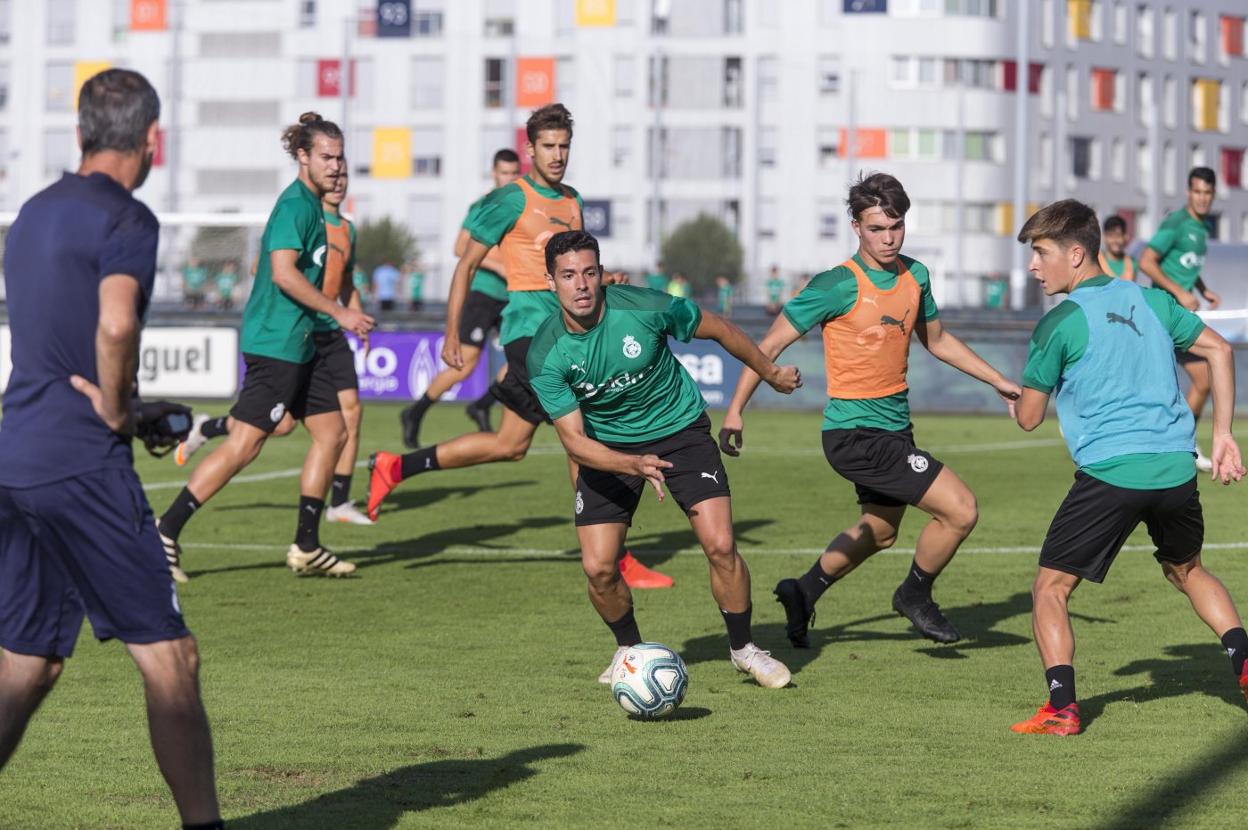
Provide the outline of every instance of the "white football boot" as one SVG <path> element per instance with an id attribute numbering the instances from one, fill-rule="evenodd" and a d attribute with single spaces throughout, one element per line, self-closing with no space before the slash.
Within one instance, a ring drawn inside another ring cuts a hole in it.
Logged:
<path id="1" fill-rule="evenodd" d="M 288 567 L 296 573 L 318 573 L 333 576 L 347 576 L 356 570 L 356 565 L 340 559 L 324 547 L 320 547 L 310 552 L 304 552 L 293 542 L 288 551 L 286 559 Z"/>
<path id="2" fill-rule="evenodd" d="M 788 685 L 791 679 L 791 672 L 783 663 L 771 657 L 769 652 L 761 650 L 752 642 L 739 650 L 730 650 L 731 661 L 738 671 L 749 674 L 764 688 L 782 688 Z"/>
<path id="3" fill-rule="evenodd" d="M 206 414 L 199 414 L 194 417 L 192 425 L 186 439 L 178 444 L 175 454 L 175 462 L 177 466 L 185 466 L 189 461 L 192 455 L 206 443 L 208 439 L 202 434 L 201 427 L 211 418 Z"/>
<path id="4" fill-rule="evenodd" d="M 599 675 L 598 680 L 599 684 L 610 684 L 613 673 L 618 666 L 624 655 L 628 650 L 629 646 L 619 646 L 615 652 L 607 668 Z"/>
<path id="5" fill-rule="evenodd" d="M 335 522 L 362 525 L 374 525 L 373 521 L 366 515 L 352 502 L 346 502 L 341 505 L 335 506 L 328 506 L 325 511 L 324 517 L 327 522 Z"/>

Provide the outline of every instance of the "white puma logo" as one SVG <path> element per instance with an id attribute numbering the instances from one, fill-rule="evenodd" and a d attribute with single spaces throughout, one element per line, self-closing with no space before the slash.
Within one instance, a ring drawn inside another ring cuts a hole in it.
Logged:
<path id="1" fill-rule="evenodd" d="M 872 306 L 878 307 L 878 303 L 877 299 L 871 296 L 864 296 L 861 301 Z"/>
<path id="2" fill-rule="evenodd" d="M 316 510 L 315 506 L 311 505 L 305 505 L 305 509 L 309 511 L 311 513 L 315 515 L 317 511 Z"/>
<path id="3" fill-rule="evenodd" d="M 718 485 L 718 472 L 713 473 L 702 472 L 700 477 L 710 479 Z"/>
<path id="4" fill-rule="evenodd" d="M 425 463 L 425 468 L 426 470 L 431 469 L 432 463 L 432 459 L 430 458 L 426 458 Z"/>

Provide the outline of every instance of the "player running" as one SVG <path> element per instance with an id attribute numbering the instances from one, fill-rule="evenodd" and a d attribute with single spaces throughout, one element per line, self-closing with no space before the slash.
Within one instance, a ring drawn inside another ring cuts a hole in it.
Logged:
<path id="1" fill-rule="evenodd" d="M 1207 249 L 1208 230 L 1205 221 L 1211 209 L 1216 189 L 1216 174 L 1208 167 L 1195 167 L 1189 173 L 1186 206 L 1168 215 L 1150 240 L 1139 261 L 1139 269 L 1153 280 L 1153 285 L 1171 293 L 1183 308 L 1195 312 L 1200 305 L 1193 291 L 1199 291 L 1212 310 L 1220 305 L 1220 296 L 1206 287 L 1201 277 Z M 1189 352 L 1181 350 L 1175 352 L 1175 357 L 1191 380 L 1186 399 L 1195 419 L 1199 420 L 1209 396 L 1211 380 L 1207 362 Z M 1196 465 L 1200 471 L 1211 471 L 1213 462 L 1196 447 Z"/>
<path id="2" fill-rule="evenodd" d="M 87 79 L 77 99 L 82 165 L 27 201 L 7 234 L 4 267 L 13 361 L 0 433 L 0 769 L 14 753 L 30 720 L 72 654 L 85 612 L 97 638 L 124 641 L 143 678 L 152 748 L 185 826 L 220 828 L 211 734 L 198 686 L 196 642 L 186 628 L 149 505 L 133 466 L 134 395 L 140 331 L 154 285 L 159 228 L 154 214 L 130 194 L 144 182 L 158 145 L 159 98 L 147 79 L 133 71 L 112 68 Z M 62 748 L 73 754 L 72 740 Z"/>
<path id="3" fill-rule="evenodd" d="M 1029 432 L 1043 422 L 1050 395 L 1056 389 L 1057 413 L 1077 468 L 1074 484 L 1057 512 L 1042 545 L 1033 592 L 1033 629 L 1044 667 L 1048 702 L 1031 718 L 1011 726 L 1018 733 L 1067 735 L 1081 732 L 1073 663 L 1075 641 L 1067 607 L 1070 596 L 1083 579 L 1101 583 L 1129 535 L 1143 520 L 1157 549 L 1154 555 L 1167 579 L 1189 598 L 1196 613 L 1220 638 L 1242 691 L 1248 700 L 1248 637 L 1228 591 L 1201 563 L 1204 523 L 1194 467 L 1195 421 L 1183 399 L 1170 356 L 1176 348 L 1198 355 L 1212 369 L 1214 393 L 1213 478 L 1227 485 L 1246 474 L 1239 450 L 1231 434 L 1235 382 L 1232 350 L 1226 341 L 1162 289 L 1149 289 L 1102 274 L 1094 256 L 1101 241 L 1093 209 L 1072 199 L 1045 206 L 1025 223 L 1017 239 L 1033 248 L 1029 266 L 1048 296 L 1067 293 L 1070 297 L 1045 314 L 1033 333 L 1024 374 L 1024 391 L 1016 409 L 1018 425 Z"/>
<path id="4" fill-rule="evenodd" d="M 1137 267 L 1132 257 L 1125 252 L 1129 241 L 1126 222 L 1121 216 L 1113 215 L 1104 220 L 1102 236 L 1102 249 L 1096 258 L 1103 274 L 1134 282 L 1137 274 Z"/>
<path id="5" fill-rule="evenodd" d="M 583 228 L 581 195 L 562 181 L 569 159 L 573 122 L 570 112 L 558 102 L 535 110 L 526 123 L 527 149 L 533 164 L 530 173 L 488 194 L 465 224 L 471 240 L 456 267 L 448 300 L 446 329 L 442 357 L 447 366 L 463 369 L 464 361 L 460 338 L 461 316 L 471 279 L 495 245 L 501 257 L 508 285 L 508 302 L 503 312 L 500 338 L 509 367 L 505 376 L 490 387 L 494 397 L 505 407 L 498 432 L 470 432 L 443 443 L 401 455 L 378 451 L 370 460 L 369 517 L 376 521 L 381 502 L 398 483 L 418 474 L 496 462 L 523 460 L 539 424 L 549 421 L 530 385 L 526 364 L 526 355 L 536 328 L 560 307 L 548 284 L 543 251 L 546 243 L 555 233 Z M 626 551 L 619 564 L 630 587 L 669 587 L 673 580 L 644 566 Z"/>
<path id="6" fill-rule="evenodd" d="M 914 444 L 907 393 L 908 352 L 913 332 L 934 357 L 993 387 L 1007 401 L 1015 400 L 1021 390 L 942 326 L 931 291 L 928 269 L 920 262 L 900 255 L 910 202 L 900 182 L 889 174 L 877 173 L 859 180 L 849 191 L 851 225 L 861 241 L 857 253 L 844 264 L 816 276 L 784 309 L 758 347 L 773 360 L 814 325 L 822 326 L 829 400 L 824 411 L 822 442 L 827 460 L 839 474 L 854 484 L 862 510 L 861 519 L 835 537 L 805 575 L 779 581 L 774 593 L 786 611 L 788 637 L 795 648 L 809 647 L 808 630 L 818 600 L 830 586 L 879 551 L 892 546 L 907 505 L 915 505 L 932 517 L 919 536 L 910 572 L 892 596 L 892 608 L 909 619 L 921 635 L 944 644 L 961 639 L 932 598 L 932 585 L 977 523 L 976 496 L 954 472 Z M 743 443 L 743 411 L 760 382 L 758 374 L 744 370 L 720 431 L 721 450 L 737 456 Z"/>
<path id="7" fill-rule="evenodd" d="M 341 130 L 315 113 L 304 113 L 297 124 L 283 132 L 283 146 L 299 164 L 298 178 L 282 193 L 266 225 L 253 289 L 243 315 L 241 345 L 247 370 L 238 400 L 232 409 L 228 436 L 198 465 L 187 484 L 158 522 L 171 571 L 179 582 L 188 579 L 180 566 L 179 535 L 192 514 L 257 457 L 265 442 L 288 413 L 303 422 L 312 440 L 302 472 L 296 536 L 287 553 L 287 564 L 294 572 L 312 572 L 340 576 L 353 572 L 355 566 L 338 558 L 320 545 L 319 526 L 325 498 L 348 436 L 337 393 L 354 373 L 352 354 L 342 333 L 318 324 L 318 313 L 363 337 L 374 327 L 373 318 L 322 293 L 328 240 L 321 199 L 334 190 L 345 165 Z"/>
<path id="8" fill-rule="evenodd" d="M 326 315 L 318 314 L 314 337 L 318 353 L 325 358 L 320 366 L 336 389 L 347 432 L 347 439 L 334 470 L 330 493 L 330 503 L 324 514 L 325 521 L 367 525 L 374 524 L 349 498 L 358 451 L 362 412 L 353 355 L 336 322 Z M 327 240 L 323 293 L 351 308 L 362 310 L 360 295 L 349 275 L 354 271 L 356 231 L 354 224 L 341 214 L 340 207 L 347 195 L 348 173 L 345 164 L 335 186 L 322 200 Z M 228 434 L 233 421 L 229 415 L 215 416 L 196 415 L 190 434 L 178 446 L 174 456 L 177 466 L 183 466 L 209 440 Z M 288 410 L 270 437 L 283 437 L 294 431 L 295 419 Z M 361 337 L 361 346 L 367 353 L 369 338 L 367 334 Z"/>
<path id="9" fill-rule="evenodd" d="M 728 479 L 713 437 L 700 390 L 668 347 L 669 335 L 685 343 L 694 337 L 714 340 L 786 395 L 801 384 L 796 366 L 778 367 L 765 357 L 739 328 L 685 300 L 647 289 L 621 285 L 604 286 L 598 244 L 591 234 L 579 230 L 557 233 L 545 246 L 546 267 L 560 310 L 539 326 L 527 354 L 528 370 L 536 396 L 553 422 L 569 458 L 579 466 L 575 499 L 575 520 L 591 603 L 615 636 L 619 648 L 598 682 L 606 683 L 628 647 L 641 642 L 630 593 L 617 567 L 630 523 L 648 481 L 662 500 L 664 483 L 687 516 L 711 566 L 711 589 L 727 626 L 732 664 L 767 688 L 781 688 L 790 682 L 790 670 L 752 642 L 749 571 L 734 542 Z"/>
<path id="10" fill-rule="evenodd" d="M 451 387 L 463 381 L 472 373 L 483 353 L 489 331 L 499 327 L 508 296 L 505 274 L 506 266 L 497 247 L 489 250 L 473 277 L 460 319 L 459 337 L 462 368 L 447 366 L 435 376 L 420 399 L 400 413 L 405 446 L 415 448 L 420 447 L 419 432 L 424 415 Z M 519 156 L 513 151 L 505 148 L 495 153 L 491 172 L 495 189 L 508 185 L 520 176 Z M 489 408 L 495 399 L 492 389 L 466 407 L 467 414 L 483 432 L 490 432 Z M 455 244 L 455 256 L 463 256 L 471 239 L 469 230 L 475 214 L 489 197 L 483 197 L 471 206 Z"/>

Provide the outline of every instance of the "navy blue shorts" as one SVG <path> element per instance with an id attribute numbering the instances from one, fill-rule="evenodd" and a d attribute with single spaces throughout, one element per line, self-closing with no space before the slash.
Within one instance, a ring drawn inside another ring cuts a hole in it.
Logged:
<path id="1" fill-rule="evenodd" d="M 145 644 L 188 636 L 152 512 L 136 473 L 131 469 L 105 469 L 41 486 L 17 489 L 0 486 L 0 647 L 16 653 L 52 657 L 71 657 L 85 613 L 100 641 L 115 638 L 130 644 Z"/>

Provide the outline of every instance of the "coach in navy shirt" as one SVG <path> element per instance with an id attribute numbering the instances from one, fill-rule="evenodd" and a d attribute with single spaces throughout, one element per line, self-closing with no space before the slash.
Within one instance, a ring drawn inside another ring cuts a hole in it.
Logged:
<path id="1" fill-rule="evenodd" d="M 151 211 L 131 195 L 149 172 L 156 146 L 159 98 L 142 74 L 114 68 L 96 75 L 83 84 L 78 108 L 82 164 L 24 204 L 7 237 L 4 260 L 13 365 L 0 423 L 0 768 L 10 759 L 28 722 L 71 655 L 85 613 L 97 638 L 124 641 L 144 678 L 152 746 L 186 827 L 221 827 L 214 780 L 211 734 L 198 689 L 196 644 L 185 626 L 151 511 L 134 468 L 130 443 L 134 428 L 132 405 L 140 329 L 154 280 L 159 225 Z"/>

